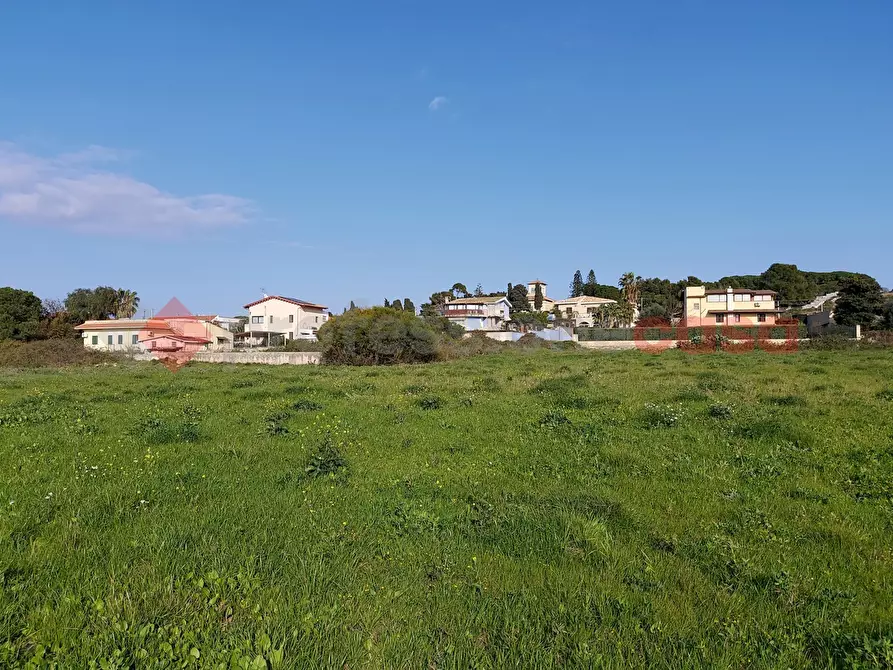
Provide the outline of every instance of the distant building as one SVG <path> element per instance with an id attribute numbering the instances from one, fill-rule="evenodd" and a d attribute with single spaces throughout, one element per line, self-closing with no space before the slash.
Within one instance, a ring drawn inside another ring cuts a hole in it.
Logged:
<path id="1" fill-rule="evenodd" d="M 607 305 L 616 304 L 616 300 L 591 296 L 580 296 L 578 297 L 555 300 L 553 305 L 558 308 L 562 319 L 573 321 L 575 327 L 593 327 L 598 319 L 598 312 Z"/>
<path id="2" fill-rule="evenodd" d="M 468 331 L 477 330 L 501 330 L 504 323 L 510 320 L 510 312 L 511 304 L 505 296 L 481 297 L 457 298 L 441 306 L 439 312 L 452 322 L 460 325 Z"/>
<path id="3" fill-rule="evenodd" d="M 328 320 L 328 311 L 326 306 L 294 298 L 276 295 L 268 296 L 244 306 L 249 312 L 248 321 L 245 325 L 244 332 L 237 334 L 237 339 L 250 344 L 265 344 L 277 339 L 284 341 L 295 339 L 316 339 L 318 329 Z"/>
<path id="4" fill-rule="evenodd" d="M 542 305 L 539 311 L 546 312 L 551 312 L 556 301 L 551 298 L 547 297 L 547 283 L 537 279 L 527 283 L 527 298 L 531 308 L 531 310 L 535 310 L 536 287 L 538 284 L 541 288 L 542 296 Z"/>
<path id="5" fill-rule="evenodd" d="M 771 325 L 775 324 L 781 311 L 778 307 L 777 295 L 774 291 L 764 290 L 734 289 L 730 287 L 726 289 L 708 290 L 703 286 L 690 286 L 685 289 L 685 298 L 684 325 L 691 327 L 706 325 Z"/>
<path id="6" fill-rule="evenodd" d="M 147 319 L 117 319 L 88 321 L 75 327 L 81 334 L 86 348 L 108 351 L 135 352 L 158 350 L 175 351 L 185 348 L 193 350 L 230 350 L 233 345 L 233 334 L 213 322 L 211 316 L 185 316 Z"/>

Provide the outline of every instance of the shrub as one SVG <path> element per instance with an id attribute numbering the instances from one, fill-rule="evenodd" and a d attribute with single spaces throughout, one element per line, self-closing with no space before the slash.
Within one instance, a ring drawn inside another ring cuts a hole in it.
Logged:
<path id="1" fill-rule="evenodd" d="M 328 320 L 320 329 L 318 336 L 321 344 L 323 362 L 330 364 L 374 365 L 424 362 L 434 360 L 437 355 L 437 335 L 423 320 L 411 314 L 381 307 L 352 310 Z"/>
<path id="2" fill-rule="evenodd" d="M 458 340 L 441 340 L 438 350 L 438 360 L 451 360 L 503 351 L 508 347 L 508 343 L 498 341 L 487 337 L 485 333 L 479 332 L 472 332 L 469 336 Z"/>
<path id="3" fill-rule="evenodd" d="M 62 367 L 80 365 L 88 365 L 114 361 L 119 358 L 112 354 L 86 348 L 80 339 L 52 339 L 27 342 L 23 342 L 7 340 L 0 341 L 0 367 L 34 368 L 39 367 Z"/>
<path id="4" fill-rule="evenodd" d="M 318 352 L 322 350 L 322 343 L 317 339 L 294 339 L 290 340 L 287 340 L 283 346 L 275 348 L 279 350 L 287 352 Z"/>
<path id="5" fill-rule="evenodd" d="M 311 457 L 305 469 L 305 473 L 309 476 L 315 478 L 325 476 L 335 476 L 347 467 L 346 459 L 328 434 Z"/>

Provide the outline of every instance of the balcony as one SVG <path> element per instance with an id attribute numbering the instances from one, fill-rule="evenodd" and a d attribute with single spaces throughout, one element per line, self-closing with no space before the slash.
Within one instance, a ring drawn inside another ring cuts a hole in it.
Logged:
<path id="1" fill-rule="evenodd" d="M 486 310 L 482 309 L 475 309 L 471 308 L 469 309 L 445 309 L 440 312 L 443 316 L 450 318 L 456 317 L 457 318 L 462 318 L 471 316 L 480 317 L 484 317 L 488 316 Z"/>

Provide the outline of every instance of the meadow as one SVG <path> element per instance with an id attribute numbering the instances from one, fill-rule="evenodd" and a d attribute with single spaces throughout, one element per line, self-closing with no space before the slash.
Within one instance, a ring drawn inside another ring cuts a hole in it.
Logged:
<path id="1" fill-rule="evenodd" d="M 0 373 L 0 666 L 33 668 L 202 667 L 244 668 L 893 667 L 893 351 L 875 350 L 775 354 L 603 353 L 516 351 L 428 365 L 359 368 L 190 365 L 176 374 L 149 362 Z"/>

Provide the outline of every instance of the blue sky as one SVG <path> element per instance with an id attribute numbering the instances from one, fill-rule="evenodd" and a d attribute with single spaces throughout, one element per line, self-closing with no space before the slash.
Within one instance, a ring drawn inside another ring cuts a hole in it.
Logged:
<path id="1" fill-rule="evenodd" d="M 549 282 L 549 295 L 565 295 L 573 270 L 594 268 L 601 283 L 613 283 L 625 271 L 674 279 L 760 272 L 773 262 L 792 262 L 807 270 L 862 270 L 893 286 L 893 23 L 893 3 L 809 1 L 459 2 L 226 2 L 157 0 L 149 3 L 47 1 L 2 3 L 0 19 L 0 284 L 30 289 L 42 297 L 62 297 L 72 288 L 105 284 L 135 289 L 147 308 L 159 308 L 174 294 L 195 312 L 239 313 L 261 290 L 323 302 L 337 312 L 352 299 L 366 304 L 408 295 L 417 303 L 458 281 L 492 290 L 539 277 Z"/>

